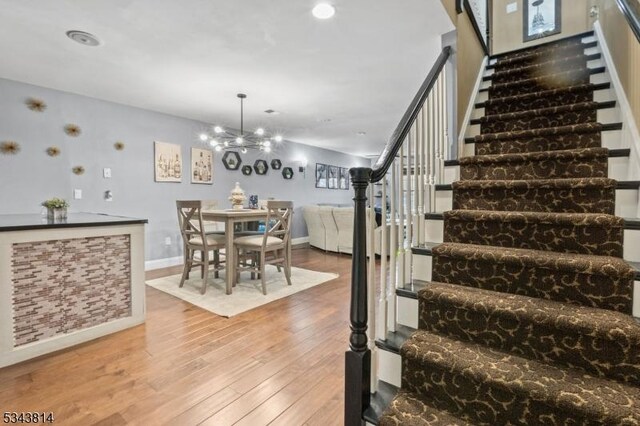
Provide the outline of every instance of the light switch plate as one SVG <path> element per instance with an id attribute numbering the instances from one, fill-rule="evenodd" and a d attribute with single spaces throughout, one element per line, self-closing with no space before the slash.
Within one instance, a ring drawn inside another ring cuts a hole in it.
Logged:
<path id="1" fill-rule="evenodd" d="M 82 190 L 80 189 L 74 189 L 73 196 L 76 200 L 82 199 Z"/>
<path id="2" fill-rule="evenodd" d="M 111 173 L 111 169 L 109 168 L 104 168 L 103 171 L 103 177 L 109 179 L 107 178 L 111 178 L 112 174 Z"/>
<path id="3" fill-rule="evenodd" d="M 508 14 L 516 12 L 518 9 L 518 4 L 517 2 L 513 2 L 506 5 L 506 13 Z"/>

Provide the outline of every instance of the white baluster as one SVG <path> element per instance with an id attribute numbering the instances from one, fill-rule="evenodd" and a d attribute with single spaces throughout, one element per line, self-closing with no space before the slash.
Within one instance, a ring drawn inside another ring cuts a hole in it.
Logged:
<path id="1" fill-rule="evenodd" d="M 398 197 L 397 176 L 398 161 L 394 160 L 391 169 L 391 191 L 390 196 L 391 222 L 390 247 L 390 269 L 389 273 L 390 281 L 388 299 L 392 301 L 388 306 L 387 326 L 389 331 L 396 331 L 396 296 L 395 291 L 398 284 L 397 276 L 398 246 L 398 235 L 399 223 L 397 215 L 397 201 Z"/>
<path id="2" fill-rule="evenodd" d="M 367 333 L 369 349 L 371 350 L 371 381 L 370 385 L 372 394 L 377 391 L 378 363 L 378 353 L 375 345 L 376 333 L 376 313 L 377 289 L 375 277 L 375 270 L 376 264 L 375 260 L 374 237 L 375 212 L 374 209 L 374 186 L 372 183 L 369 187 L 369 211 L 367 233 L 368 274 L 367 280 L 368 286 L 367 294 L 368 298 L 367 302 L 368 312 L 368 328 L 369 332 Z"/>

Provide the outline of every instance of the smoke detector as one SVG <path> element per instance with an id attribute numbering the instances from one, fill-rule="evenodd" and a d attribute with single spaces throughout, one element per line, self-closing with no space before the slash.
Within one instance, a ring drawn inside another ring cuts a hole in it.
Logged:
<path id="1" fill-rule="evenodd" d="M 83 31 L 75 30 L 71 30 L 66 32 L 67 37 L 74 41 L 83 45 L 93 47 L 98 46 L 103 43 L 95 36 L 89 33 Z"/>

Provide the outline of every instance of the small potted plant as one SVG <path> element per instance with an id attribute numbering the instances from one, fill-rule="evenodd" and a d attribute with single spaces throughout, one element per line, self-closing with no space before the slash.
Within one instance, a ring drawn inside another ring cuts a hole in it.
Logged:
<path id="1" fill-rule="evenodd" d="M 47 219 L 52 221 L 67 220 L 67 210 L 70 204 L 65 200 L 56 197 L 51 199 L 50 199 L 43 202 L 42 205 L 47 208 Z"/>

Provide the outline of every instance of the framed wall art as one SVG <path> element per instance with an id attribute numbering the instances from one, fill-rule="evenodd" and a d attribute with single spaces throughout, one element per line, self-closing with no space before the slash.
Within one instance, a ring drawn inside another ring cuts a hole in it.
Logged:
<path id="1" fill-rule="evenodd" d="M 227 170 L 237 170 L 240 168 L 242 161 L 239 154 L 234 151 L 228 151 L 223 155 L 222 160 L 223 164 Z"/>
<path id="2" fill-rule="evenodd" d="M 335 166 L 329 166 L 328 169 L 328 180 L 327 178 L 328 186 L 326 186 L 330 189 L 337 189 L 338 187 L 339 171 L 339 167 Z"/>
<path id="3" fill-rule="evenodd" d="M 316 180 L 315 184 L 316 188 L 327 188 L 327 178 L 328 166 L 324 164 L 318 163 L 316 163 Z"/>
<path id="4" fill-rule="evenodd" d="M 349 188 L 349 169 L 347 168 L 340 168 L 339 183 L 339 189 L 346 190 L 350 189 Z"/>
<path id="5" fill-rule="evenodd" d="M 155 182 L 181 182 L 183 170 L 181 146 L 177 144 L 173 144 L 155 141 L 154 148 L 154 155 L 155 159 L 154 163 L 155 177 Z"/>
<path id="6" fill-rule="evenodd" d="M 212 150 L 191 147 L 191 174 L 192 178 L 191 183 L 198 184 L 213 184 L 213 154 Z"/>
<path id="7" fill-rule="evenodd" d="M 561 32 L 561 0 L 524 0 L 523 21 L 523 42 L 535 40 L 559 33 Z"/>

